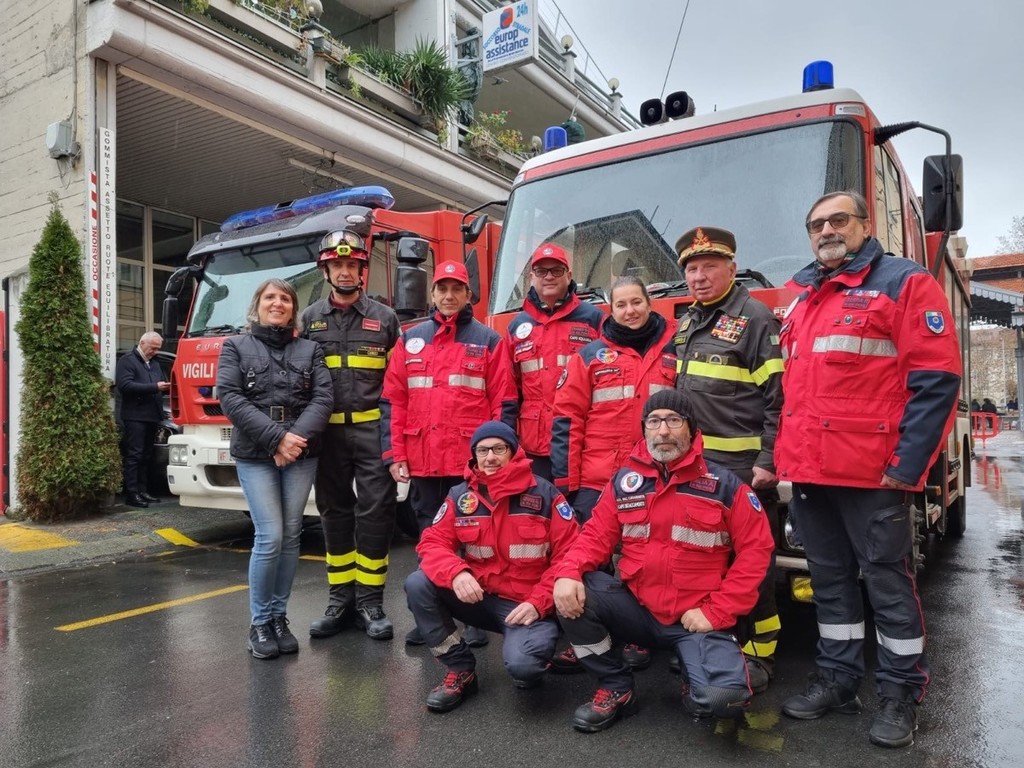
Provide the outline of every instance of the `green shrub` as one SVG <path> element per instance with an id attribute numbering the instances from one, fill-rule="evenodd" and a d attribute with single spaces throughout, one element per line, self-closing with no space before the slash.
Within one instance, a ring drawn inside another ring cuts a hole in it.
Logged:
<path id="1" fill-rule="evenodd" d="M 117 431 L 109 404 L 108 384 L 100 374 L 100 360 L 93 344 L 87 307 L 81 247 L 53 197 L 50 215 L 29 262 L 29 281 L 21 304 L 21 317 L 15 327 L 24 358 L 20 445 L 17 459 L 19 513 L 36 521 L 53 521 L 87 516 L 96 513 L 121 484 L 121 469 Z"/>

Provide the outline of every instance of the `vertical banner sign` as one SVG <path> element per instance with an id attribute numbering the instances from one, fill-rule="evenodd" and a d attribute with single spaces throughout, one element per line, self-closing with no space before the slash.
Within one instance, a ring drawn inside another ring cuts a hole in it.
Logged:
<path id="1" fill-rule="evenodd" d="M 116 195 L 115 190 L 116 172 L 115 153 L 116 147 L 114 130 L 100 127 L 98 136 L 99 156 L 99 224 L 100 306 L 101 310 L 100 345 L 101 370 L 106 377 L 113 380 L 115 375 L 117 342 L 116 333 L 117 268 L 116 261 Z"/>
<path id="2" fill-rule="evenodd" d="M 92 336 L 95 350 L 99 353 L 100 349 L 99 337 L 100 325 L 100 294 L 99 283 L 100 261 L 98 197 L 97 176 L 95 171 L 90 171 L 89 178 L 89 241 L 90 245 L 89 258 L 89 294 L 90 298 L 89 307 L 91 318 Z"/>
<path id="3" fill-rule="evenodd" d="M 538 0 L 521 0 L 512 4 L 484 14 L 482 21 L 482 44 L 483 72 L 489 72 L 533 62 L 537 57 L 539 30 L 536 21 L 535 7 Z"/>

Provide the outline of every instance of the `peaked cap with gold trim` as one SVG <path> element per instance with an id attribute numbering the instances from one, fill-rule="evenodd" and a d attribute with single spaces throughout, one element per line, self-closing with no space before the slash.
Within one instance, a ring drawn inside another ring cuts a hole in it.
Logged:
<path id="1" fill-rule="evenodd" d="M 683 234 L 678 240 L 675 247 L 676 251 L 679 255 L 678 262 L 681 267 L 689 258 L 699 255 L 712 255 L 735 259 L 736 243 L 735 236 L 728 230 L 710 227 L 698 227 Z"/>

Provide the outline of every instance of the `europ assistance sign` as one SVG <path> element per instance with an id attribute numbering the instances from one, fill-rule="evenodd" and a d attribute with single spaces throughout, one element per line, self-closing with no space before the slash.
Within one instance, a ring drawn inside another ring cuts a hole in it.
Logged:
<path id="1" fill-rule="evenodd" d="M 483 46 L 482 44 L 483 70 L 486 72 L 517 65 L 534 60 L 537 53 L 537 42 L 539 33 L 535 20 L 535 8 L 536 0 L 522 0 L 522 1 L 484 14 L 482 22 Z"/>

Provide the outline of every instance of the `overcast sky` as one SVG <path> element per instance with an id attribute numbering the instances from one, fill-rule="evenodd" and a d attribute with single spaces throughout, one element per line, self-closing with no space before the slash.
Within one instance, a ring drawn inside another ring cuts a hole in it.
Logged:
<path id="1" fill-rule="evenodd" d="M 698 114 L 796 93 L 801 90 L 803 66 L 812 61 L 825 58 L 834 64 L 836 86 L 856 89 L 883 124 L 917 120 L 950 132 L 953 152 L 963 156 L 965 205 L 963 234 L 968 239 L 968 257 L 991 255 L 998 249 L 998 237 L 1008 234 L 1014 216 L 1024 216 L 1024 63 L 1024 3 L 1017 0 L 873 0 L 844 4 L 787 0 L 690 0 L 676 55 L 668 75 L 667 91 L 686 90 L 694 99 Z M 606 77 L 618 77 L 626 106 L 636 116 L 641 101 L 660 96 L 686 0 L 554 0 Z M 943 137 L 918 129 L 893 140 L 919 194 L 924 156 L 944 152 Z"/>

